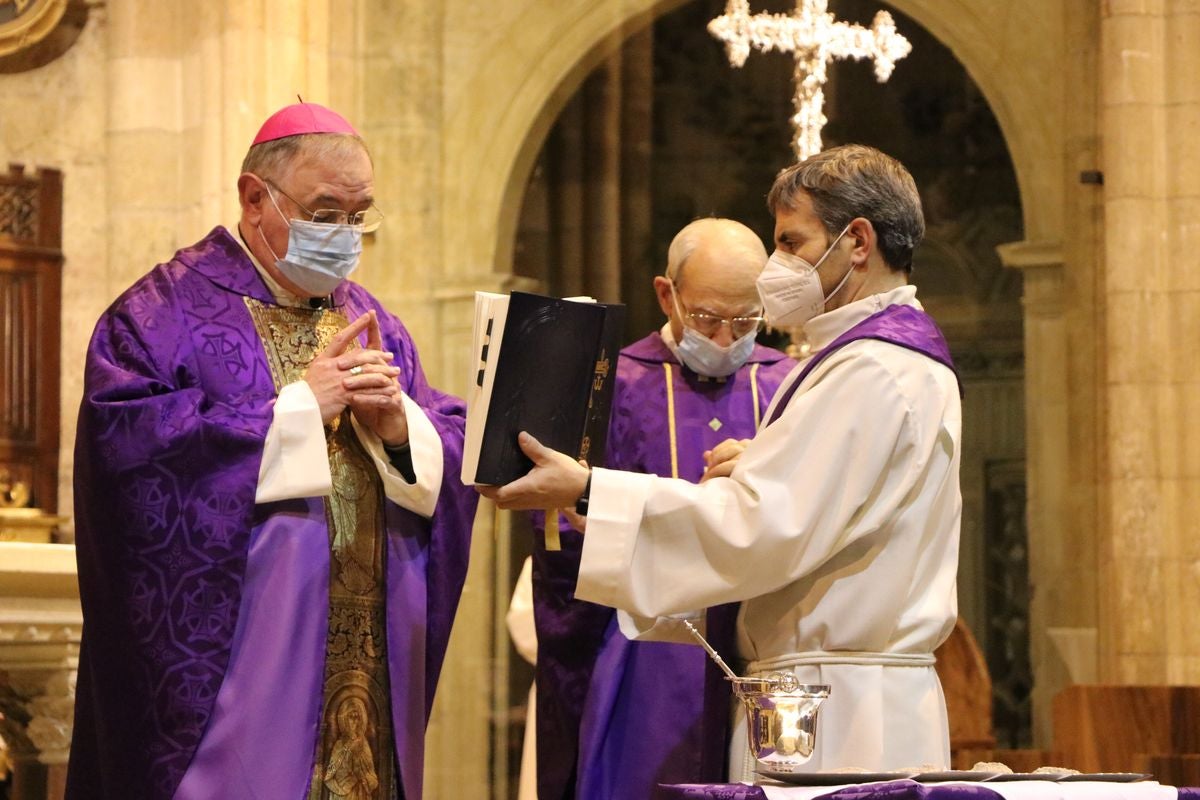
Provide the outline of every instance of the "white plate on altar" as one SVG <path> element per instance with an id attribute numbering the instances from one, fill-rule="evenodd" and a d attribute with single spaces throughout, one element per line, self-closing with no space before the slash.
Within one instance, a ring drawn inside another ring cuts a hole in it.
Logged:
<path id="1" fill-rule="evenodd" d="M 945 782 L 975 782 L 984 781 L 999 773 L 987 771 L 955 770 L 923 772 L 912 777 L 913 780 L 924 783 Z"/>
<path id="2" fill-rule="evenodd" d="M 909 772 L 825 772 L 812 773 L 776 771 L 759 767 L 756 771 L 759 775 L 792 785 L 815 786 L 845 785 L 908 779 L 915 773 Z"/>
<path id="3" fill-rule="evenodd" d="M 1141 773 L 1085 773 L 1064 775 L 1057 780 L 1061 782 L 1095 781 L 1100 782 L 1134 782 L 1152 779 L 1153 775 Z"/>

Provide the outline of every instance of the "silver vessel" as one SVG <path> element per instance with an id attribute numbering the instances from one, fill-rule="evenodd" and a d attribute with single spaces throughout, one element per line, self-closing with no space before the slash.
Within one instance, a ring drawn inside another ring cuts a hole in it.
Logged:
<path id="1" fill-rule="evenodd" d="M 748 746 L 760 769 L 776 772 L 802 772 L 816 748 L 818 713 L 820 706 L 830 693 L 829 685 L 800 684 L 792 672 L 779 672 L 763 677 L 738 677 L 690 621 L 684 620 L 685 625 L 731 682 L 734 693 L 746 710 L 748 722 Z"/>
<path id="2" fill-rule="evenodd" d="M 760 678 L 730 678 L 735 696 L 741 701 L 747 713 L 749 749 L 761 768 L 776 772 L 802 771 L 816 748 L 819 707 L 829 695 L 830 687 L 826 685 L 799 684 L 791 672 L 783 672 Z"/>

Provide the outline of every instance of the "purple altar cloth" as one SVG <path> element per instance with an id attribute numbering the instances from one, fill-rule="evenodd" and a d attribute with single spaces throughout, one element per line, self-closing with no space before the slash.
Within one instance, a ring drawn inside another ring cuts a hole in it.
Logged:
<path id="1" fill-rule="evenodd" d="M 220 227 L 135 283 L 103 315 L 90 342 L 76 449 L 77 554 L 84 618 L 73 743 L 68 773 L 67 798 L 171 798 L 208 733 L 230 746 L 208 748 L 202 769 L 217 777 L 194 788 L 200 796 L 231 796 L 267 777 L 303 792 L 312 773 L 328 610 L 329 547 L 324 505 L 320 497 L 255 504 L 259 465 L 276 394 L 267 358 L 243 297 L 274 304 L 253 265 L 229 232 Z M 421 797 L 424 730 L 465 574 L 476 493 L 458 481 L 465 411 L 461 402 L 428 386 L 408 331 L 361 287 L 345 281 L 333 294 L 333 303 L 351 319 L 372 308 L 377 311 L 384 347 L 394 353 L 404 391 L 423 409 L 442 440 L 444 461 L 438 506 L 429 521 L 387 501 L 387 629 L 397 761 L 408 800 Z M 227 681 L 236 694 L 270 692 L 276 714 L 255 706 L 253 717 L 214 722 L 217 698 Z M 248 617 L 271 635 L 250 643 L 252 656 L 237 675 L 228 674 L 236 635 Z M 247 570 L 250 551 L 263 572 Z"/>
<path id="2" fill-rule="evenodd" d="M 659 785 L 652 796 L 652 800 L 768 800 L 761 787 L 736 783 L 734 784 L 693 784 Z"/>
<path id="3" fill-rule="evenodd" d="M 724 778 L 730 702 L 727 682 L 698 646 L 629 641 L 619 632 L 614 609 L 573 599 L 583 539 L 561 519 L 561 551 L 547 552 L 542 535 L 535 536 L 533 581 L 539 649 L 537 671 L 537 752 L 539 797 L 545 800 L 645 797 L 661 782 Z M 697 482 L 704 472 L 703 453 L 727 438 L 751 438 L 773 394 L 795 365 L 784 353 L 757 346 L 747 364 L 723 382 L 705 379 L 681 366 L 657 331 L 625 348 L 620 355 L 608 438 L 607 467 L 666 476 L 674 474 L 668 408 L 674 405 L 675 468 L 681 478 Z M 733 651 L 737 603 L 710 609 L 707 622 L 710 639 L 719 650 Z M 669 365 L 671 380 L 669 393 L 664 364 Z M 535 527 L 541 529 L 541 515 L 535 515 Z"/>
<path id="4" fill-rule="evenodd" d="M 815 800 L 1000 800 L 1000 795 L 984 786 L 973 784 L 922 784 L 907 780 L 846 787 L 820 796 Z M 767 800 L 766 794 L 761 787 L 742 784 L 679 784 L 658 786 L 652 800 Z M 1178 787 L 1178 800 L 1200 800 L 1200 787 Z"/>

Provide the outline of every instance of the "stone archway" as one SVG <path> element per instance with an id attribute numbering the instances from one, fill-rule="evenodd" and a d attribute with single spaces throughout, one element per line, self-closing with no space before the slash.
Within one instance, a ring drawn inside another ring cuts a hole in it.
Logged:
<path id="1" fill-rule="evenodd" d="M 560 109 L 591 69 L 628 34 L 687 0 L 596 0 L 583 10 L 552 0 L 535 0 L 504 30 L 493 37 L 497 45 L 455 92 L 447 92 L 444 148 L 446 221 L 470 218 L 493 222 L 494 241 L 470 244 L 472 264 L 491 264 L 497 273 L 507 273 L 510 264 L 517 211 L 533 160 Z M 1027 240 L 1058 241 L 1062 225 L 1063 143 L 1061 133 L 1062 70 L 1058 68 L 1063 30 L 1059 10 L 1052 5 L 1028 2 L 999 4 L 983 0 L 894 0 L 893 5 L 916 19 L 954 52 L 987 98 L 1008 140 L 1022 195 Z M 524 73 L 524 80 L 512 80 L 516 72 Z M 454 234 L 444 231 L 445 242 Z"/>
<path id="2" fill-rule="evenodd" d="M 618 49 L 625 38 L 688 0 L 606 0 L 574 4 L 531 0 L 486 36 L 487 54 L 476 57 L 470 74 L 445 76 L 442 135 L 442 247 L 470 266 L 470 273 L 457 276 L 456 285 L 438 291 L 445 306 L 468 304 L 471 290 L 504 283 L 512 277 L 512 258 L 522 200 L 534 162 L 558 114 L 595 66 Z M 1028 0 L 1002 5 L 985 0 L 889 0 L 894 7 L 915 19 L 952 51 L 981 90 L 1004 132 L 1018 181 L 1026 240 L 1002 254 L 1006 266 L 1024 267 L 1027 289 L 1044 285 L 1051 293 L 1062 283 L 1058 245 L 1063 229 L 1065 179 L 1063 117 L 1062 21 L 1060 9 Z M 1062 310 L 1050 299 L 1026 306 L 1027 324 L 1041 341 L 1061 340 Z M 1055 501 L 1039 496 L 1034 487 L 1027 503 L 1031 529 L 1054 530 Z M 1062 380 L 1057 376 L 1031 374 L 1027 394 L 1033 404 L 1061 394 L 1047 393 L 1033 381 Z M 1057 419 L 1028 410 L 1029 442 L 1040 441 L 1037 426 Z M 1032 445 L 1027 453 L 1032 487 L 1039 471 L 1039 453 Z M 463 238 L 460 226 L 469 219 L 473 235 Z M 444 316 L 453 320 L 462 315 L 449 311 Z M 465 365 L 450 372 L 465 375 Z M 505 572 L 497 562 L 494 575 Z"/>
<path id="3" fill-rule="evenodd" d="M 583 12 L 552 0 L 535 0 L 500 38 L 504 44 L 482 61 L 457 98 L 447 98 L 445 158 L 446 168 L 446 220 L 456 219 L 459 209 L 471 209 L 471 216 L 492 222 L 497 235 L 492 243 L 476 242 L 481 249 L 473 263 L 493 265 L 494 272 L 505 273 L 509 268 L 521 199 L 531 167 L 551 126 L 564 105 L 592 69 L 631 33 L 687 0 L 603 0 L 586 4 Z M 525 62 L 524 80 L 513 81 L 513 61 Z"/>

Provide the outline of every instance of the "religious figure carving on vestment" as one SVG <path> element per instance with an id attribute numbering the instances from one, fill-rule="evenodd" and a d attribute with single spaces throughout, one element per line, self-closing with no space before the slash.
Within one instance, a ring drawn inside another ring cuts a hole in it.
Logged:
<path id="1" fill-rule="evenodd" d="M 324 783 L 333 796 L 347 800 L 371 800 L 380 783 L 374 767 L 373 757 L 366 735 L 369 722 L 366 705 L 361 698 L 351 696 L 341 702 L 336 715 L 338 728 L 337 736 L 330 759 L 324 773 Z"/>

